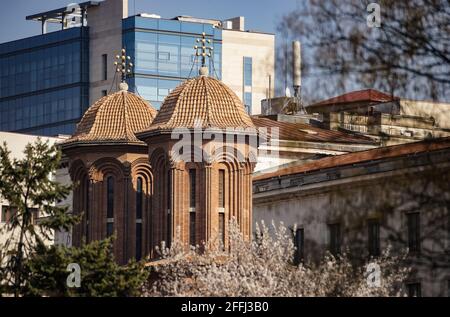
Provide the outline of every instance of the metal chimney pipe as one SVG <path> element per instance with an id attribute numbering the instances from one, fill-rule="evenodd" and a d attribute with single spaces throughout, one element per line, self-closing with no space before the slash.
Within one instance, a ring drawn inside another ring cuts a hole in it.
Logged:
<path id="1" fill-rule="evenodd" d="M 296 97 L 301 83 L 301 46 L 300 41 L 293 41 L 292 44 L 292 49 L 293 71 L 293 85 Z"/>

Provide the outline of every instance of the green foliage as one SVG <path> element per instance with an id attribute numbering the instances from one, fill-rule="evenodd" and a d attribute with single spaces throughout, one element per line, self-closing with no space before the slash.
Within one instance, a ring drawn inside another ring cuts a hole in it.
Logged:
<path id="1" fill-rule="evenodd" d="M 112 251 L 112 242 L 110 238 L 102 241 L 95 241 L 80 248 L 69 248 L 62 246 L 52 246 L 48 247 L 42 246 L 24 263 L 28 278 L 28 282 L 24 291 L 24 295 L 29 296 L 123 296 L 136 296 L 140 295 L 142 287 L 148 276 L 143 263 L 133 261 L 122 267 L 116 263 Z M 81 271 L 81 288 L 67 288 L 66 281 L 69 274 L 66 267 L 71 263 L 76 263 L 80 265 Z"/>
<path id="2" fill-rule="evenodd" d="M 54 230 L 69 230 L 79 219 L 68 214 L 68 206 L 57 205 L 69 195 L 71 187 L 60 184 L 55 180 L 54 175 L 60 163 L 61 153 L 55 145 L 50 145 L 39 138 L 34 144 L 29 143 L 25 148 L 23 158 L 12 158 L 5 142 L 0 148 L 0 193 L 14 208 L 14 213 L 10 215 L 10 220 L 5 229 L 7 236 L 6 243 L 2 247 L 7 250 L 5 259 L 0 259 L 2 266 L 0 270 L 0 281 L 8 285 L 15 296 L 19 295 L 22 287 L 26 280 L 26 276 L 23 267 L 24 259 L 32 253 L 38 246 L 51 239 L 51 235 Z M 36 224 L 33 219 L 33 211 L 35 207 L 45 218 Z"/>
<path id="3" fill-rule="evenodd" d="M 7 252 L 1 252 L 5 256 L 0 259 L 0 296 L 5 294 L 17 296 L 137 296 L 147 275 L 142 263 L 130 262 L 126 267 L 117 264 L 112 253 L 111 239 L 84 244 L 81 248 L 47 245 L 52 238 L 52 233 L 56 230 L 68 231 L 81 220 L 79 216 L 73 216 L 68 213 L 68 206 L 59 205 L 68 195 L 71 188 L 58 183 L 53 176 L 60 164 L 61 154 L 58 148 L 38 139 L 34 144 L 27 144 L 22 159 L 13 159 L 5 143 L 0 148 L 0 194 L 13 206 L 17 209 L 4 229 L 7 236 L 6 243 L 0 247 Z M 70 272 L 66 270 L 69 263 L 78 263 L 81 269 L 81 288 L 68 288 L 66 282 Z M 43 217 L 36 224 L 33 220 L 33 208 L 37 208 Z"/>

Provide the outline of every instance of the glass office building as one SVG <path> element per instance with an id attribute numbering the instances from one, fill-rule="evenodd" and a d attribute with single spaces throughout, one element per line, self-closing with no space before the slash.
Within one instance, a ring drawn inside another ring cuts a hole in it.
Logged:
<path id="1" fill-rule="evenodd" d="M 88 106 L 89 70 L 89 40 L 87 27 L 76 27 L 19 40 L 0 44 L 0 131 L 13 131 L 39 135 L 73 134 L 75 126 Z"/>
<path id="2" fill-rule="evenodd" d="M 221 80 L 221 73 L 222 29 L 214 28 L 212 24 L 155 18 L 133 16 L 123 20 L 123 45 L 134 62 L 133 75 L 128 80 L 130 89 L 151 103 L 158 110 L 162 102 L 169 92 L 183 81 L 189 78 L 197 76 L 200 65 L 200 57 L 196 58 L 193 46 L 197 44 L 196 39 L 201 37 L 202 33 L 206 33 L 206 38 L 211 40 L 213 51 L 212 57 L 207 59 L 208 67 L 211 75 Z"/>

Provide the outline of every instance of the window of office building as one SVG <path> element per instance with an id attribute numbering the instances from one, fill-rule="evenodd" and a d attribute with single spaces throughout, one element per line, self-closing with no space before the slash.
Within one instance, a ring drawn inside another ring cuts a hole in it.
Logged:
<path id="1" fill-rule="evenodd" d="M 338 255 L 341 251 L 341 225 L 338 223 L 328 224 L 329 238 L 329 252 L 335 256 Z"/>
<path id="2" fill-rule="evenodd" d="M 74 130 L 76 121 L 78 121 L 82 114 L 83 105 L 88 103 L 88 98 L 87 91 L 79 87 L 72 87 L 19 98 L 0 101 L 0 129 L 7 131 L 22 131 L 30 133 L 50 135 L 63 134 L 72 134 Z M 57 124 L 62 121 L 75 121 L 71 124 Z M 49 130 L 53 127 L 57 127 L 53 131 Z M 46 131 L 44 127 L 50 125 Z M 66 130 L 65 125 L 70 125 Z"/>
<path id="3" fill-rule="evenodd" d="M 244 57 L 243 63 L 244 75 L 243 73 L 244 79 L 244 86 L 252 86 L 252 58 L 250 57 Z"/>
<path id="4" fill-rule="evenodd" d="M 420 252 L 420 213 L 408 213 L 407 215 L 407 219 L 408 241 L 408 247 L 410 252 L 416 253 Z"/>
<path id="5" fill-rule="evenodd" d="M 252 99 L 252 92 L 251 94 L 252 88 L 252 58 L 250 57 L 244 57 L 243 60 L 243 81 L 244 85 L 243 90 L 243 102 L 245 106 L 248 113 L 251 113 Z"/>
<path id="6" fill-rule="evenodd" d="M 102 80 L 107 80 L 108 72 L 107 73 L 108 67 L 108 61 L 107 54 L 103 54 L 102 57 Z"/>
<path id="7" fill-rule="evenodd" d="M 380 224 L 378 219 L 371 219 L 369 220 L 368 221 L 368 247 L 369 255 L 372 256 L 378 256 L 380 253 Z"/>
<path id="8" fill-rule="evenodd" d="M 250 114 L 251 114 L 252 108 L 252 93 L 250 92 L 244 92 L 244 105 L 247 113 Z"/>

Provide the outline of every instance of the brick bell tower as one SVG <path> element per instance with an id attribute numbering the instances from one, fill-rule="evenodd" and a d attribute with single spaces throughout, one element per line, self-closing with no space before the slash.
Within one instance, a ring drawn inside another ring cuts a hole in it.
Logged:
<path id="1" fill-rule="evenodd" d="M 256 129 L 243 104 L 233 91 L 217 79 L 208 76 L 205 59 L 209 56 L 207 42 L 204 37 L 196 41 L 202 44 L 194 47 L 203 60 L 199 76 L 185 81 L 167 96 L 149 129 L 136 134 L 138 138 L 147 143 L 150 165 L 154 173 L 154 186 L 152 210 L 152 235 L 153 247 L 158 246 L 163 242 L 169 246 L 176 238 L 186 246 L 193 245 L 228 248 L 228 223 L 234 217 L 237 221 L 240 229 L 246 239 L 250 239 L 252 230 L 252 174 L 257 158 Z"/>
<path id="2" fill-rule="evenodd" d="M 150 253 L 150 219 L 151 197 L 154 185 L 152 172 L 148 159 L 147 145 L 135 136 L 135 132 L 148 128 L 156 115 L 156 110 L 145 100 L 128 91 L 128 87 L 125 81 L 132 65 L 122 49 L 122 54 L 117 56 L 116 68 L 122 79 L 118 92 L 103 97 L 88 108 L 78 125 L 75 134 L 61 145 L 63 153 L 68 159 L 70 176 L 74 185 L 73 192 L 73 212 L 82 216 L 82 222 L 73 228 L 72 237 L 73 245 L 78 246 L 85 242 L 104 239 L 114 234 L 116 238 L 114 242 L 114 255 L 119 263 L 125 263 L 132 258 L 141 259 Z"/>

